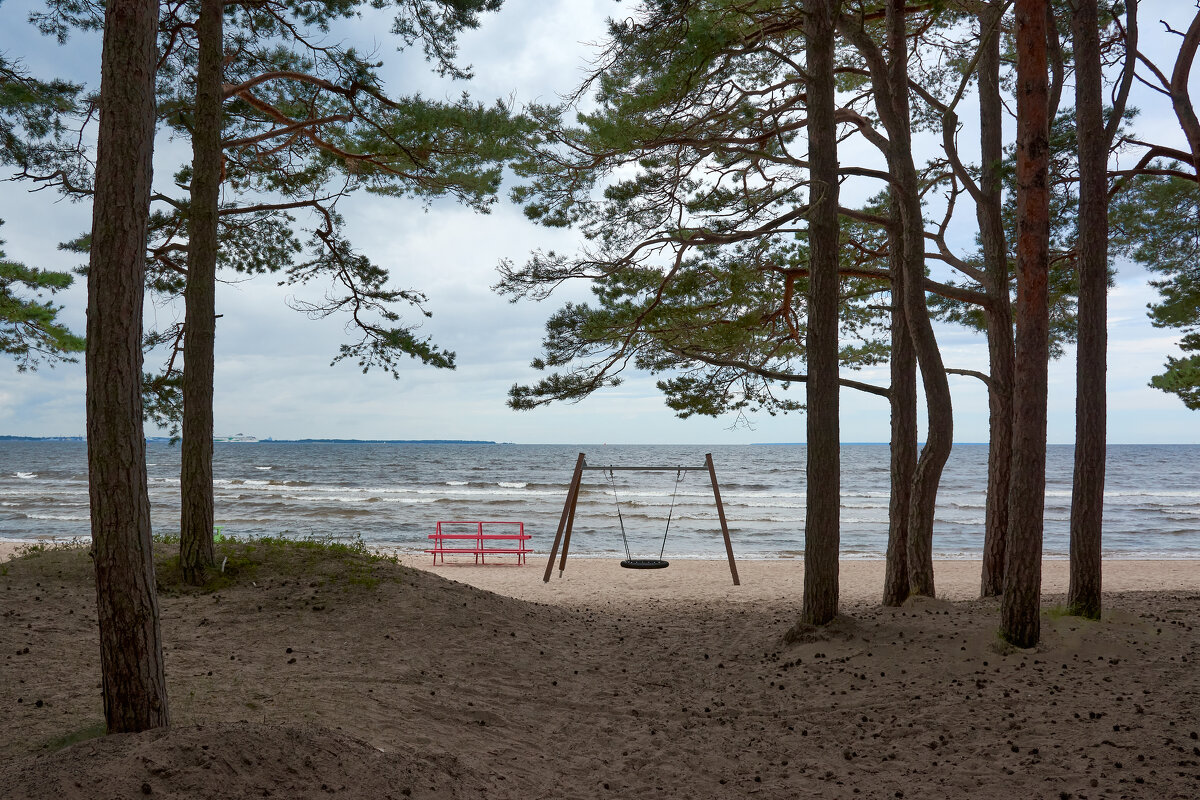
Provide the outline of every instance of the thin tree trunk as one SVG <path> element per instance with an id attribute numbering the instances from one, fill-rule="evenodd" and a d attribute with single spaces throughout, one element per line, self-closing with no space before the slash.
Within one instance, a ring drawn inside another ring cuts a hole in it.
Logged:
<path id="1" fill-rule="evenodd" d="M 217 228 L 222 160 L 221 133 L 222 103 L 222 0 L 202 0 L 196 31 L 199 43 L 193 147 L 193 168 L 189 214 L 189 245 L 185 319 L 181 485 L 181 531 L 180 560 L 185 581 L 195 584 L 203 583 L 207 569 L 214 562 L 214 505 L 212 475 L 214 350 L 215 346 L 215 281 L 217 254 Z"/>
<path id="2" fill-rule="evenodd" d="M 919 183 L 912 154 L 904 0 L 889 0 L 886 11 L 890 60 L 887 79 L 892 107 L 880 115 L 887 129 L 889 141 L 888 161 L 892 179 L 892 191 L 900 210 L 903 257 L 903 299 L 909 329 L 920 370 L 927 404 L 927 436 L 914 470 L 908 522 L 908 560 L 910 592 L 917 595 L 935 596 L 932 556 L 932 541 L 937 492 L 942 471 L 951 451 L 953 439 L 953 411 L 947 376 L 932 326 L 923 285 L 925 271 L 924 250 L 924 224 L 919 191 Z"/>
<path id="3" fill-rule="evenodd" d="M 1200 46 L 1200 9 L 1198 9 L 1188 29 L 1184 34 L 1170 80 L 1169 89 L 1173 107 L 1188 144 L 1193 157 L 1193 163 L 1198 179 L 1200 179 L 1200 121 L 1192 101 L 1189 87 L 1191 70 Z"/>
<path id="4" fill-rule="evenodd" d="M 838 333 L 839 255 L 837 150 L 835 113 L 834 57 L 834 0 L 805 0 L 808 80 L 808 128 L 812 210 L 809 216 L 810 285 L 807 339 L 807 494 L 805 528 L 805 564 L 802 621 L 809 624 L 825 625 L 837 615 L 839 596 L 840 438 L 839 434 Z"/>
<path id="5" fill-rule="evenodd" d="M 890 386 L 891 427 L 890 456 L 891 485 L 889 511 L 889 531 L 883 600 L 884 605 L 899 606 L 908 598 L 910 591 L 908 569 L 908 527 L 913 476 L 917 459 L 918 428 L 917 423 L 916 362 L 903 301 L 904 291 L 903 251 L 894 233 L 889 239 L 889 259 L 892 278 L 892 296 Z M 893 219 L 898 223 L 898 212 Z"/>
<path id="6" fill-rule="evenodd" d="M 1000 90 L 1000 68 L 999 21 L 1004 9 L 1004 0 L 994 0 L 979 20 L 983 36 L 978 63 L 981 151 L 980 198 L 976 208 L 987 280 L 988 303 L 984 309 L 989 350 L 989 445 L 984 547 L 981 577 L 981 596 L 996 596 L 1002 593 L 1007 532 L 1012 450 L 1013 337 L 1007 247 L 1002 216 L 1003 107 Z"/>
<path id="7" fill-rule="evenodd" d="M 86 361 L 86 394 L 89 486 L 105 719 L 109 733 L 138 731 L 169 724 L 154 572 L 141 401 L 142 333 L 145 245 L 150 198 L 155 111 L 157 0 L 128 0 L 106 4 L 102 56 L 102 70 L 91 249 L 89 262 Z"/>
<path id="8" fill-rule="evenodd" d="M 1096 0 L 1075 0 L 1072 19 L 1075 63 L 1076 117 L 1080 176 L 1078 226 L 1079 299 L 1076 392 L 1076 439 L 1070 529 L 1070 579 L 1067 605 L 1070 613 L 1097 620 L 1101 614 L 1101 556 L 1106 447 L 1106 398 L 1108 197 L 1107 162 L 1109 146 L 1104 122 L 1098 13 Z"/>
<path id="9" fill-rule="evenodd" d="M 984 548 L 981 575 L 981 597 L 1002 595 L 1009 525 L 1009 511 L 1012 480 L 1013 404 L 1014 347 L 1011 304 L 1007 296 L 1001 301 L 990 303 L 984 310 L 988 328 L 987 334 L 990 360 L 989 393 L 989 445 Z"/>
<path id="10" fill-rule="evenodd" d="M 1016 0 L 1017 98 L 1017 270 L 1018 274 L 1013 463 L 1009 539 L 1001 613 L 1001 635 L 1012 644 L 1027 648 L 1036 645 L 1040 637 L 1040 596 L 1045 478 L 1048 335 L 1049 188 L 1048 183 L 1048 90 L 1046 48 L 1046 0 Z"/>

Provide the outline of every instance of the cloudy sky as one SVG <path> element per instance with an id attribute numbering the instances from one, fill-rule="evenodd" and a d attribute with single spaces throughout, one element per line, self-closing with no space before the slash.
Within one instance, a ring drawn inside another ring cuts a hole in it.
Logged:
<path id="1" fill-rule="evenodd" d="M 278 288 L 268 279 L 219 287 L 215 416 L 217 433 L 279 438 L 479 439 L 531 443 L 705 443 L 796 442 L 805 440 L 804 416 L 750 417 L 750 427 L 731 418 L 679 420 L 666 408 L 651 379 L 642 376 L 580 403 L 515 413 L 505 406 L 508 387 L 538 377 L 528 364 L 537 353 L 545 318 L 568 297 L 582 297 L 582 286 L 542 303 L 511 304 L 490 292 L 501 258 L 521 262 L 534 247 L 570 252 L 578 245 L 575 232 L 537 228 L 506 200 L 485 216 L 442 201 L 425 210 L 419 202 L 363 196 L 343 205 L 352 241 L 375 261 L 391 269 L 395 285 L 423 290 L 434 315 L 421 330 L 458 355 L 456 371 L 407 364 L 398 381 L 381 374 L 362 375 L 352 364 L 328 365 L 345 335 L 341 319 L 313 321 L 287 307 L 287 298 L 320 298 L 325 286 Z M 462 39 L 462 59 L 474 65 L 476 78 L 465 87 L 438 80 L 416 56 L 392 57 L 385 17 L 367 18 L 333 34 L 381 54 L 390 91 L 451 97 L 467 87 L 476 99 L 511 98 L 517 102 L 550 101 L 576 86 L 604 33 L 604 19 L 628 9 L 609 0 L 506 0 L 504 8 Z M 1200 442 L 1200 417 L 1173 397 L 1146 386 L 1168 354 L 1178 353 L 1177 335 L 1150 327 L 1144 308 L 1155 296 L 1138 268 L 1121 264 L 1116 287 L 1110 294 L 1109 441 L 1113 443 Z M 0 359 L 0 435 L 81 435 L 84 429 L 84 374 L 81 362 L 24 374 Z M 56 250 L 56 244 L 89 228 L 90 208 L 43 193 L 29 195 L 21 184 L 0 183 L 0 235 L 9 258 L 45 268 L 71 269 L 79 259 Z M 79 36 L 63 49 L 23 24 L 33 2 L 0 2 L 0 51 L 39 76 L 61 75 L 97 86 L 99 38 Z M 886 442 L 889 410 L 884 400 L 847 390 L 842 396 L 842 440 L 849 442 Z M 981 442 L 987 439 L 987 395 L 976 379 L 952 377 L 957 442 Z M 1073 442 L 1074 353 L 1051 366 L 1049 441 Z M 947 366 L 987 370 L 983 337 L 943 325 L 938 331 Z M 1183 141 L 1168 110 L 1143 98 L 1143 123 L 1167 140 Z M 59 296 L 67 323 L 83 331 L 86 291 L 81 283 Z M 1189 3 L 1159 0 L 1143 3 L 1146 27 L 1161 14 L 1189 15 Z M 188 152 L 164 141 L 158 176 L 167 175 Z M 173 322 L 181 309 L 147 306 L 148 317 Z M 886 382 L 886 369 L 861 373 L 866 379 Z M 1195 70 L 1192 96 L 1200 96 L 1200 70 Z"/>

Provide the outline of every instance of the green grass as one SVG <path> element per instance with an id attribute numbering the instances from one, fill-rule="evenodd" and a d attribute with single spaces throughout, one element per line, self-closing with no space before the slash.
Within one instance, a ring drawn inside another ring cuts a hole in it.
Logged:
<path id="1" fill-rule="evenodd" d="M 1043 609 L 1044 616 L 1052 620 L 1062 619 L 1063 618 L 1071 615 L 1070 611 L 1065 604 L 1060 604 Z"/>
<path id="2" fill-rule="evenodd" d="M 167 543 L 156 552 L 156 572 L 160 591 L 167 593 L 213 593 L 232 586 L 252 582 L 264 577 L 306 578 L 317 586 L 338 585 L 371 589 L 376 588 L 387 573 L 377 568 L 383 564 L 398 564 L 396 556 L 384 556 L 370 551 L 362 540 L 341 541 L 328 537 L 291 538 L 283 536 L 267 536 L 247 538 L 225 535 L 214 541 L 215 565 L 208 570 L 206 581 L 202 586 L 194 587 L 184 583 L 177 547 Z"/>
<path id="3" fill-rule="evenodd" d="M 1100 620 L 1080 613 L 1074 608 L 1065 604 L 1059 604 L 1043 610 L 1043 614 L 1050 620 L 1056 620 L 1071 617 L 1080 620 L 1098 621 Z"/>
<path id="4" fill-rule="evenodd" d="M 19 546 L 14 555 L 15 560 L 50 553 L 72 551 L 86 548 L 88 545 L 80 539 L 74 538 L 68 541 L 53 541 L 49 542 L 41 541 Z"/>
<path id="5" fill-rule="evenodd" d="M 998 628 L 995 633 L 994 638 L 990 645 L 990 649 L 997 654 L 1001 656 L 1007 656 L 1012 654 L 1018 652 L 1018 648 L 1006 639 L 1002 630 Z"/>
<path id="6" fill-rule="evenodd" d="M 167 595 L 214 593 L 241 584 L 274 579 L 302 579 L 316 586 L 375 588 L 384 580 L 396 580 L 400 573 L 384 566 L 399 564 L 398 557 L 373 553 L 361 539 L 339 540 L 326 536 L 291 537 L 284 535 L 254 537 L 220 536 L 214 539 L 215 565 L 207 571 L 205 584 L 196 588 L 184 582 L 179 560 L 179 533 L 156 533 L 154 537 L 155 570 L 159 591 Z M 19 569 L 60 576 L 66 571 L 82 579 L 91 579 L 93 574 L 86 541 L 74 540 L 67 542 L 36 542 L 21 547 L 11 561 L 0 564 L 0 576 L 6 576 Z"/>
<path id="7" fill-rule="evenodd" d="M 90 723 L 80 729 L 52 739 L 46 743 L 45 748 L 51 751 L 58 751 L 76 743 L 105 736 L 107 731 L 105 722 L 103 720 Z"/>

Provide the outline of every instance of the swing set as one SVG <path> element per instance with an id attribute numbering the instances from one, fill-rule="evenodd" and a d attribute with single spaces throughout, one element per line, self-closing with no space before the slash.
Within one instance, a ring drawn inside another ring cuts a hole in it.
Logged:
<path id="1" fill-rule="evenodd" d="M 543 582 L 549 582 L 561 542 L 562 550 L 559 566 L 560 578 L 565 568 L 577 504 L 584 471 L 599 471 L 606 474 L 611 485 L 626 556 L 621 563 L 622 567 L 632 569 L 661 569 L 669 566 L 669 562 L 663 559 L 678 489 L 685 472 L 706 471 L 710 478 L 730 569 L 734 585 L 740 584 L 730 540 L 727 522 L 721 498 L 711 453 L 705 455 L 705 466 L 593 466 L 586 464 L 585 453 L 580 453 L 577 460 L 560 521 L 543 578 Z M 630 549 L 616 488 L 615 471 L 664 472 L 676 472 L 676 477 L 671 503 L 658 558 L 634 558 Z"/>

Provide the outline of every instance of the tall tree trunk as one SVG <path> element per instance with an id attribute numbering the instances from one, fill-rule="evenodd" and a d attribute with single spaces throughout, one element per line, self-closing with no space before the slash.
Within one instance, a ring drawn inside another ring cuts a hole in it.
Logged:
<path id="1" fill-rule="evenodd" d="M 1012 450 L 1013 337 L 1007 247 L 1002 216 L 1003 109 L 1000 88 L 1000 21 L 1005 5 L 1004 0 L 994 0 L 981 16 L 980 26 L 983 37 L 978 62 L 981 152 L 980 198 L 976 208 L 987 280 L 988 302 L 984 309 L 989 350 L 989 444 L 984 546 L 981 579 L 981 596 L 996 596 L 1002 593 L 1007 532 Z"/>
<path id="2" fill-rule="evenodd" d="M 887 78 L 891 107 L 881 117 L 887 129 L 889 142 L 888 158 L 893 194 L 900 210 L 903 257 L 903 300 L 910 333 L 920 370 L 927 406 L 927 436 L 914 470 L 908 522 L 908 567 L 911 594 L 935 596 L 932 556 L 932 541 L 937 492 L 942 471 L 951 451 L 953 439 L 953 411 L 947 376 L 932 326 L 923 285 L 924 273 L 924 226 L 918 178 L 912 154 L 910 105 L 908 92 L 907 47 L 904 0 L 888 0 L 886 12 L 888 49 L 890 57 Z"/>
<path id="3" fill-rule="evenodd" d="M 203 583 L 207 567 L 214 563 L 213 523 L 214 513 L 212 464 L 213 446 L 213 399 L 215 328 L 215 279 L 218 243 L 217 230 L 222 161 L 221 130 L 222 109 L 223 7 L 221 0 L 202 0 L 196 31 L 199 43 L 193 141 L 193 165 L 189 214 L 188 274 L 186 284 L 181 471 L 181 533 L 180 558 L 184 579 L 193 584 Z"/>
<path id="4" fill-rule="evenodd" d="M 927 406 L 928 432 L 913 474 L 907 529 L 907 554 L 910 594 L 933 596 L 935 592 L 932 558 L 932 534 L 938 484 L 953 442 L 953 415 L 947 375 L 932 327 L 924 289 L 924 227 L 918 178 L 912 154 L 904 0 L 886 0 L 887 57 L 858 19 L 849 14 L 839 19 L 840 28 L 864 58 L 870 73 L 877 111 L 887 133 L 886 150 L 893 202 L 900 213 L 899 237 L 902 254 L 902 293 L 898 299 L 903 305 L 913 349 L 920 368 Z"/>
<path id="5" fill-rule="evenodd" d="M 805 563 L 802 622 L 819 625 L 828 623 L 837 615 L 839 595 L 840 447 L 839 425 L 838 340 L 839 250 L 837 149 L 835 117 L 834 37 L 835 0 L 805 0 L 808 83 L 808 127 L 812 209 L 809 215 L 810 284 L 807 338 L 807 494 L 805 528 Z"/>
<path id="6" fill-rule="evenodd" d="M 1048 168 L 1049 145 L 1046 0 L 1016 0 L 1017 102 L 1016 202 L 1018 287 L 1016 313 L 1016 361 L 1014 399 L 1014 444 L 1009 539 L 1001 614 L 1001 635 L 1011 643 L 1024 648 L 1035 646 L 1040 638 L 1040 596 L 1045 476 L 1048 339 L 1048 316 L 1049 205 Z"/>
<path id="7" fill-rule="evenodd" d="M 1097 0 L 1075 0 L 1072 19 L 1076 73 L 1076 123 L 1080 176 L 1078 226 L 1079 297 L 1076 390 L 1076 439 L 1070 529 L 1070 580 L 1067 606 L 1070 613 L 1097 620 L 1101 614 L 1101 551 L 1106 448 L 1106 397 L 1108 197 L 1107 160 L 1109 147 L 1103 114 L 1102 74 Z"/>
<path id="8" fill-rule="evenodd" d="M 145 246 L 150 197 L 155 114 L 156 33 L 158 5 L 156 0 L 128 0 L 106 4 L 105 15 L 91 250 L 89 262 L 86 361 L 86 396 L 89 485 L 105 718 L 109 733 L 138 731 L 169 724 L 154 573 L 141 400 L 142 334 Z"/>
<path id="9" fill-rule="evenodd" d="M 903 251 L 896 232 L 889 236 L 889 263 L 892 276 L 892 296 L 890 383 L 891 430 L 890 453 L 891 484 L 889 510 L 889 531 L 883 600 L 884 605 L 899 606 L 908 598 L 910 591 L 908 568 L 908 527 L 913 476 L 917 459 L 918 426 L 917 417 L 916 362 L 903 301 L 904 293 Z M 894 223 L 899 224 L 898 210 L 893 215 Z"/>

